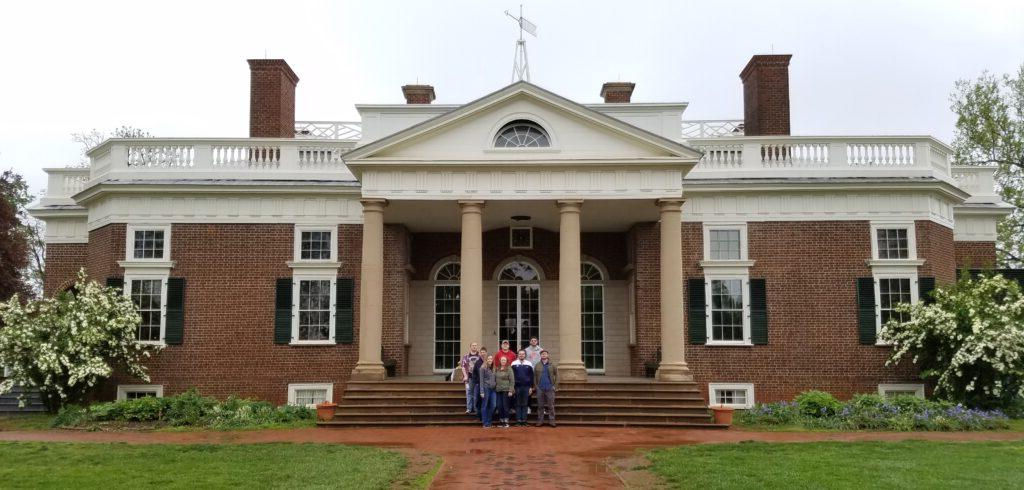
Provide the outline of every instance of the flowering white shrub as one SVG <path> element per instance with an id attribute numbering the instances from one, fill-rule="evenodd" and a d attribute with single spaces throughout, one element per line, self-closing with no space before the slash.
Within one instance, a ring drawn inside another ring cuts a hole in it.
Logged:
<path id="1" fill-rule="evenodd" d="M 39 388 L 46 407 L 53 411 L 66 403 L 79 401 L 102 379 L 111 376 L 115 368 L 121 368 L 126 374 L 149 381 L 142 362 L 152 348 L 135 342 L 136 330 L 141 320 L 132 301 L 119 290 L 102 286 L 86 279 L 84 271 L 80 271 L 72 291 L 54 297 L 31 301 L 22 305 L 15 296 L 0 306 L 0 363 L 8 367 L 9 375 L 0 385 L 0 394 L 10 392 L 15 385 Z"/>
<path id="2" fill-rule="evenodd" d="M 898 310 L 910 313 L 910 320 L 905 322 L 891 321 L 883 326 L 882 337 L 894 345 L 894 351 L 887 364 L 895 364 L 908 357 L 921 368 L 922 377 L 936 380 L 936 395 L 977 407 L 1009 406 L 1024 399 L 1024 295 L 1016 282 L 997 275 L 973 279 L 963 278 L 955 284 L 935 290 L 933 304 L 899 305 Z"/>

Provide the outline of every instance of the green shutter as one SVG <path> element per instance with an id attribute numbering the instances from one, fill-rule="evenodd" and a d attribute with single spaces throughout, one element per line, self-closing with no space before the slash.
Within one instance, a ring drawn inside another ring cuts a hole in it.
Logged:
<path id="1" fill-rule="evenodd" d="M 335 333 L 336 343 L 352 343 L 354 340 L 354 280 L 351 278 L 338 278 L 336 288 L 336 311 L 335 313 L 336 329 Z"/>
<path id="2" fill-rule="evenodd" d="M 877 334 L 874 287 L 874 279 L 869 277 L 867 278 L 858 278 L 857 283 L 858 323 L 858 327 L 860 343 L 866 345 L 872 345 L 876 344 Z"/>
<path id="3" fill-rule="evenodd" d="M 274 324 L 274 342 L 277 344 L 289 344 L 291 340 L 292 326 L 292 305 L 293 287 L 291 278 L 281 278 L 276 280 L 276 294 Z"/>
<path id="4" fill-rule="evenodd" d="M 919 299 L 926 304 L 932 304 L 934 301 L 932 294 L 936 286 L 936 281 L 934 277 L 921 277 L 918 279 L 919 287 Z"/>
<path id="5" fill-rule="evenodd" d="M 166 315 L 165 324 L 165 343 L 172 345 L 178 345 L 182 344 L 183 338 L 184 314 L 184 302 L 185 278 L 168 278 L 167 283 Z"/>
<path id="6" fill-rule="evenodd" d="M 765 279 L 750 279 L 750 303 L 751 325 L 751 340 L 754 345 L 766 345 L 768 342 L 768 316 L 766 296 L 766 283 Z"/>
<path id="7" fill-rule="evenodd" d="M 111 287 L 119 290 L 123 292 L 124 288 L 124 277 L 108 277 L 106 283 L 107 287 Z"/>
<path id="8" fill-rule="evenodd" d="M 707 339 L 706 324 L 706 308 L 705 285 L 703 278 L 688 279 L 688 298 L 689 320 L 689 339 L 691 344 L 705 344 Z"/>

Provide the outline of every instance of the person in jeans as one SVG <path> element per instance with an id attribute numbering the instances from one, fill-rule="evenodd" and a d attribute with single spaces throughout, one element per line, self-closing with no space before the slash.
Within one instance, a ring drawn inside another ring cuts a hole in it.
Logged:
<path id="1" fill-rule="evenodd" d="M 483 364 L 487 362 L 488 355 L 486 347 L 480 347 L 478 354 L 478 359 L 472 367 L 471 376 L 473 382 L 476 386 L 474 395 L 475 401 L 475 410 L 478 420 L 482 420 L 482 414 L 481 407 L 483 399 L 479 396 L 484 392 L 480 385 L 479 371 Z"/>
<path id="2" fill-rule="evenodd" d="M 479 410 L 484 428 L 490 428 L 492 424 L 492 420 L 496 401 L 496 380 L 495 373 L 491 367 L 493 360 L 493 356 L 488 356 L 478 369 L 481 392 L 480 396 L 482 400 Z"/>
<path id="3" fill-rule="evenodd" d="M 526 354 L 526 359 L 535 367 L 540 361 L 540 354 L 544 349 L 539 345 L 539 341 L 537 336 L 530 337 L 529 346 L 525 348 Z"/>
<path id="4" fill-rule="evenodd" d="M 512 368 L 515 380 L 515 394 L 516 424 L 519 426 L 526 426 L 527 422 L 528 406 L 533 389 L 534 375 L 534 369 L 533 364 L 526 359 L 526 351 L 522 349 L 518 351 L 518 359 L 512 363 Z"/>
<path id="5" fill-rule="evenodd" d="M 534 388 L 537 394 L 538 404 L 538 420 L 536 425 L 539 427 L 543 425 L 544 415 L 546 411 L 549 416 L 549 422 L 552 428 L 556 426 L 555 419 L 555 391 L 557 390 L 558 382 L 557 366 L 550 361 L 548 350 L 543 350 L 541 353 L 541 362 L 534 368 Z"/>
<path id="6" fill-rule="evenodd" d="M 508 360 L 502 356 L 499 361 L 499 366 L 495 371 L 497 403 L 500 423 L 506 428 L 510 426 L 509 421 L 510 416 L 511 400 L 514 390 L 515 380 L 514 375 Z"/>
<path id="7" fill-rule="evenodd" d="M 478 384 L 474 381 L 473 372 L 475 366 L 479 359 L 478 343 L 472 342 L 470 348 L 470 352 L 462 357 L 459 365 L 465 386 L 466 394 L 466 414 L 476 414 L 476 400 L 478 397 Z"/>

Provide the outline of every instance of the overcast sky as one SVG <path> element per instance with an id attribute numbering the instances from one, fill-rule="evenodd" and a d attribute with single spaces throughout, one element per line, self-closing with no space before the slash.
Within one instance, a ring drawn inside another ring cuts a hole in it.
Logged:
<path id="1" fill-rule="evenodd" d="M 177 1 L 167 2 L 105 2 L 3 1 L 0 13 L 0 168 L 15 168 L 28 178 L 37 193 L 45 184 L 44 167 L 62 167 L 77 161 L 80 151 L 69 135 L 94 128 L 107 132 L 122 124 L 142 128 L 157 136 L 245 137 L 248 129 L 248 58 L 285 58 L 299 76 L 296 117 L 301 120 L 355 120 L 355 103 L 401 103 L 400 85 L 418 81 L 436 86 L 437 103 L 462 103 L 509 84 L 517 27 L 502 11 L 519 9 L 516 0 L 308 2 L 304 1 Z M 598 102 L 601 83 L 614 80 L 635 81 L 634 102 L 689 101 L 685 119 L 742 118 L 742 94 L 738 73 L 753 53 L 789 53 L 793 134 L 930 134 L 949 142 L 954 120 L 947 101 L 956 79 L 975 77 L 986 69 L 996 73 L 1013 72 L 1024 60 L 1024 1 L 754 1 L 746 2 L 525 0 L 525 16 L 539 26 L 538 37 L 527 40 L 533 83 L 580 102 Z"/>

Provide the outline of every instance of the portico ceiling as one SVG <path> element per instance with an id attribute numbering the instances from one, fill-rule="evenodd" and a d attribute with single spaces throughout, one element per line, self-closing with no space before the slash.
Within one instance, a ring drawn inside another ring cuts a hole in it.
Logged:
<path id="1" fill-rule="evenodd" d="M 651 199 L 612 200 L 587 200 L 582 203 L 581 226 L 583 232 L 626 232 L 634 223 L 658 221 L 659 211 L 656 201 Z M 460 206 L 457 201 L 419 200 L 399 200 L 389 202 L 384 214 L 385 224 L 404 224 L 411 232 L 459 232 L 461 228 Z M 557 231 L 559 227 L 559 210 L 555 199 L 549 200 L 496 200 L 486 201 L 482 216 L 483 231 L 519 224 Z M 529 216 L 530 220 L 517 222 L 512 220 L 512 216 Z"/>

